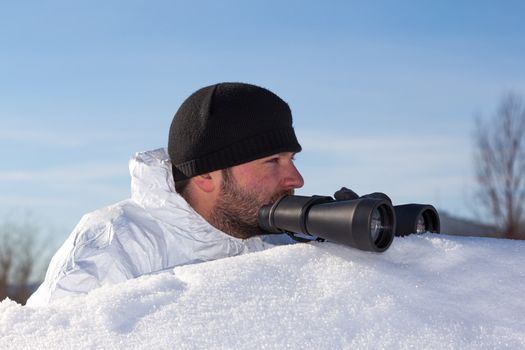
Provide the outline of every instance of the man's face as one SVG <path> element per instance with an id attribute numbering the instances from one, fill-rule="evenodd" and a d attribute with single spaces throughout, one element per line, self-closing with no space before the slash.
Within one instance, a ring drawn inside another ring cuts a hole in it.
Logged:
<path id="1" fill-rule="evenodd" d="M 293 152 L 284 152 L 233 167 L 222 171 L 222 180 L 220 193 L 211 215 L 211 223 L 224 232 L 238 238 L 247 238 L 262 233 L 257 223 L 258 210 L 264 205 L 275 202 L 280 196 L 293 194 L 295 188 L 301 188 L 305 182 L 293 163 Z"/>

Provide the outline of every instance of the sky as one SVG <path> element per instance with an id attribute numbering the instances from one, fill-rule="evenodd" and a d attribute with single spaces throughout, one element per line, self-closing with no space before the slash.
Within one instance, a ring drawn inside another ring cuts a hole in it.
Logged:
<path id="1" fill-rule="evenodd" d="M 525 6 L 521 1 L 331 1 L 319 2 L 297 1 L 128 1 L 2 1 L 0 10 L 0 218 L 31 216 L 58 241 L 64 240 L 83 214 L 129 197 L 128 159 L 136 152 L 165 147 L 171 119 L 184 99 L 201 87 L 223 81 L 242 81 L 266 87 L 287 101 L 292 110 L 296 132 L 303 149 L 295 161 L 306 182 L 298 195 L 331 195 L 343 185 L 361 194 L 378 191 L 388 193 L 396 205 L 411 202 L 428 203 L 450 213 L 471 218 L 478 203 L 473 202 L 473 134 L 475 116 L 491 116 L 504 93 L 512 90 L 525 96 L 525 25 L 521 19 Z"/>

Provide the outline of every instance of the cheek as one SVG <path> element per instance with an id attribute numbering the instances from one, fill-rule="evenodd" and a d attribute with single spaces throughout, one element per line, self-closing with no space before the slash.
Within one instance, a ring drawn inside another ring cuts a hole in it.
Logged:
<path id="1" fill-rule="evenodd" d="M 257 170 L 249 171 L 240 171 L 238 179 L 242 179 L 242 183 L 248 188 L 254 189 L 258 192 L 273 192 L 278 186 L 279 182 L 279 178 L 277 172 L 273 169 L 262 168 Z"/>

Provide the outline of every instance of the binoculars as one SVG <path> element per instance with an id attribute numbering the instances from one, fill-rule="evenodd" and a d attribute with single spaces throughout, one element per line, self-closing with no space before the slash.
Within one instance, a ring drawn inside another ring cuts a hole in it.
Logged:
<path id="1" fill-rule="evenodd" d="M 383 252 L 389 247 L 393 240 L 394 236 L 403 236 L 414 233 L 418 234 L 426 232 L 440 233 L 440 222 L 438 213 L 432 205 L 422 204 L 409 204 L 393 206 L 389 197 L 382 193 L 374 193 L 360 197 L 352 191 L 343 187 L 334 194 L 335 199 L 328 196 L 305 196 L 287 195 L 280 198 L 275 203 L 263 206 L 258 212 L 258 223 L 261 228 L 268 233 L 285 233 L 312 236 L 342 244 L 366 251 Z"/>

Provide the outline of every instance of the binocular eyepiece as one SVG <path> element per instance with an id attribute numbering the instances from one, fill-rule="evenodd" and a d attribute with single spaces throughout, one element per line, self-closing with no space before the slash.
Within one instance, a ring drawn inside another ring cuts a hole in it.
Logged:
<path id="1" fill-rule="evenodd" d="M 383 252 L 389 247 L 393 240 L 394 236 L 402 236 L 413 233 L 435 232 L 439 233 L 440 227 L 438 213 L 432 205 L 412 204 L 392 206 L 389 197 L 381 193 L 360 197 L 351 191 L 352 197 L 336 195 L 337 200 L 327 196 L 303 196 L 287 195 L 282 197 L 273 204 L 265 205 L 259 210 L 258 217 L 259 226 L 268 233 L 281 233 L 300 234 L 317 237 L 366 251 Z"/>

